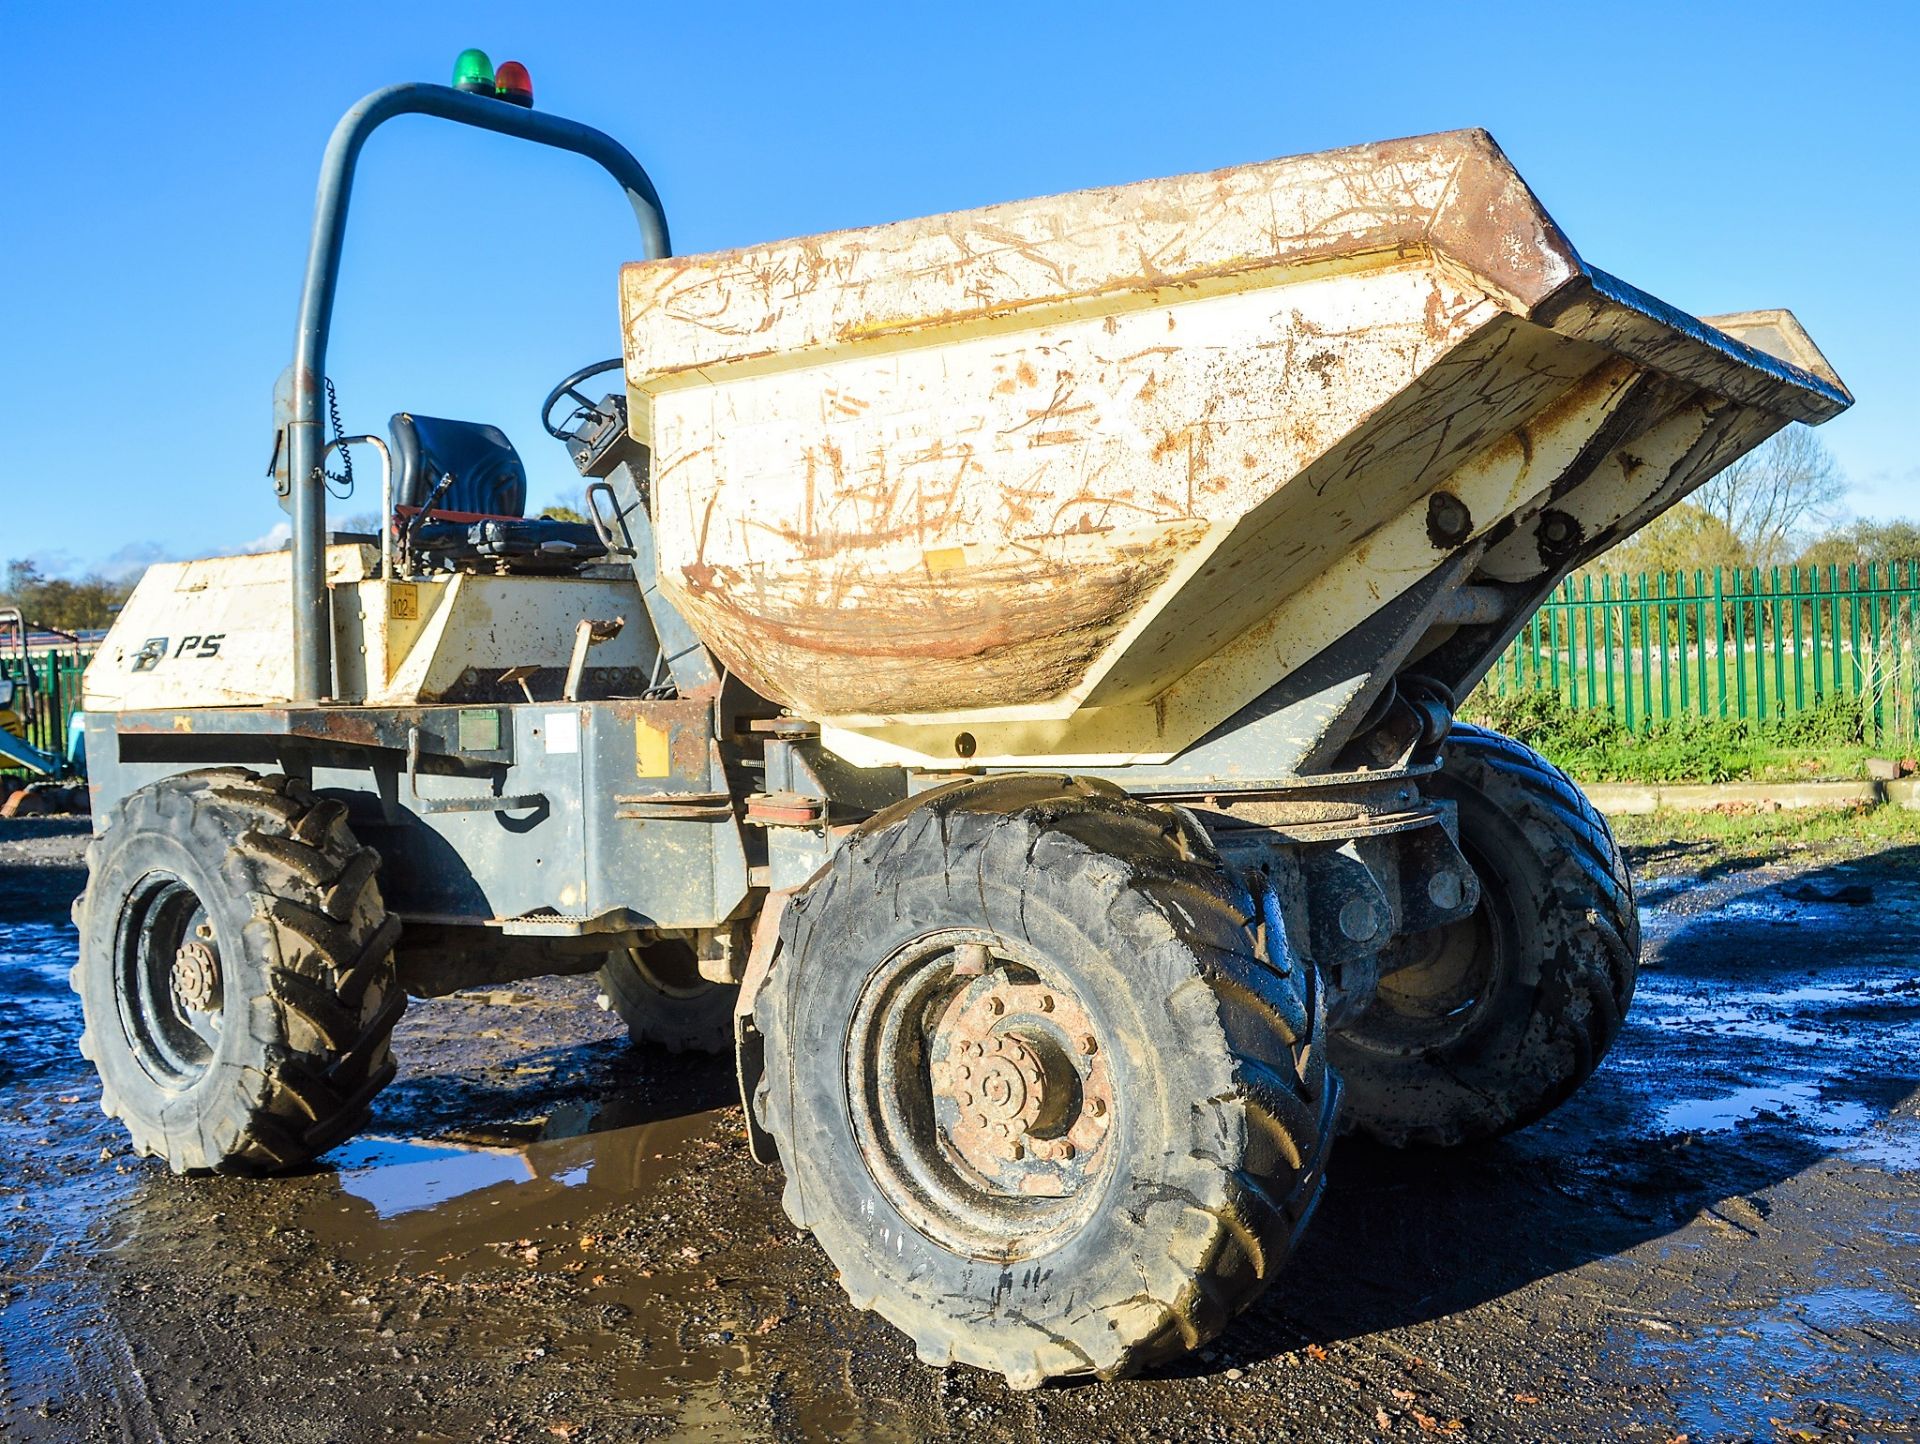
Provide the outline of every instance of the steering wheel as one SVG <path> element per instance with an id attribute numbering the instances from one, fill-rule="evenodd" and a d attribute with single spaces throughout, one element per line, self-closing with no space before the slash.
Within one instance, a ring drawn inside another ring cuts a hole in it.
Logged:
<path id="1" fill-rule="evenodd" d="M 623 364 L 623 357 L 615 357 L 579 369 L 565 378 L 549 392 L 540 410 L 542 425 L 551 437 L 564 442 L 578 440 L 574 434 L 554 425 L 551 413 L 563 397 L 576 402 L 577 409 L 571 419 L 576 420 L 584 415 L 604 422 L 613 419 L 600 409 L 599 404 L 577 388 L 591 378 L 620 368 Z"/>

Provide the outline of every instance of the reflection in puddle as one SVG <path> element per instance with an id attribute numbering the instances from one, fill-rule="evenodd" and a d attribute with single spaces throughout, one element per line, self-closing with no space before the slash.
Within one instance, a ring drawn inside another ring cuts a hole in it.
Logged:
<path id="1" fill-rule="evenodd" d="M 1821 1414 L 1840 1405 L 1854 1417 L 1841 1416 L 1846 1438 L 1892 1437 L 1875 1432 L 1875 1425 L 1901 1426 L 1908 1421 L 1888 1417 L 1888 1400 L 1920 1398 L 1920 1320 L 1911 1303 L 1890 1292 L 1870 1288 L 1836 1287 L 1784 1299 L 1774 1308 L 1737 1313 L 1685 1340 L 1643 1337 L 1633 1347 L 1635 1367 L 1677 1381 L 1679 1417 L 1692 1437 L 1773 1439 L 1812 1437 L 1792 1421 L 1822 1423 Z"/>
<path id="2" fill-rule="evenodd" d="M 1920 1118 L 1886 1118 L 1875 1124 L 1864 1124 L 1860 1129 L 1818 1135 L 1816 1141 L 1856 1162 L 1866 1164 L 1887 1172 L 1905 1172 L 1920 1171 Z M 1860 1105 L 1843 1105 L 1854 1109 Z"/>
<path id="3" fill-rule="evenodd" d="M 298 1222 L 331 1252 L 351 1258 L 369 1280 L 368 1294 L 421 1312 L 418 1328 L 437 1318 L 466 1337 L 515 1352 L 537 1346 L 541 1359 L 604 1376 L 637 1417 L 674 1422 L 673 1438 L 740 1438 L 752 1432 L 721 1391 L 727 1377 L 753 1374 L 757 1360 L 751 1344 L 770 1331 L 773 1315 L 763 1284 L 786 1288 L 746 1244 L 715 1244 L 710 1232 L 666 1204 L 674 1183 L 716 1148 L 741 1146 L 717 1111 L 623 1127 L 617 1101 L 556 1111 L 533 1141 L 512 1145 L 362 1138 L 327 1155 L 338 1173 L 301 1203 Z M 830 1436 L 862 1424 L 859 1402 L 831 1393 L 796 1406 L 814 1435 Z M 528 1320 L 548 1316 L 555 1287 L 572 1300 L 577 1320 L 565 1330 L 528 1332 Z"/>
<path id="4" fill-rule="evenodd" d="M 77 1056 L 75 1040 L 79 1029 L 80 1005 L 69 985 L 68 974 L 75 960 L 75 930 L 67 923 L 9 923 L 0 929 L 0 1083 L 12 1077 L 31 1077 L 44 1073 L 50 1065 L 69 1062 Z"/>
<path id="5" fill-rule="evenodd" d="M 1679 1100 L 1661 1109 L 1660 1124 L 1666 1132 L 1714 1132 L 1726 1130 L 1765 1114 L 1781 1115 L 1794 1114 L 1817 1102 L 1819 1088 L 1811 1082 L 1741 1088 L 1720 1097 Z"/>
<path id="6" fill-rule="evenodd" d="M 1822 1102 L 1819 1085 L 1810 1081 L 1739 1088 L 1715 1097 L 1680 1100 L 1661 1108 L 1658 1126 L 1666 1133 L 1719 1133 L 1762 1118 L 1791 1119 L 1803 1133 L 1822 1148 L 1893 1173 L 1920 1168 L 1920 1120 L 1878 1115 L 1864 1104 L 1852 1101 Z"/>
<path id="7" fill-rule="evenodd" d="M 336 1165 L 338 1189 L 332 1209 L 317 1212 L 309 1227 L 351 1236 L 354 1255 L 376 1264 L 401 1265 L 429 1252 L 442 1264 L 491 1250 L 541 1232 L 558 1233 L 589 1209 L 642 1199 L 670 1175 L 692 1142 L 710 1132 L 719 1114 L 707 1114 L 538 1140 L 516 1147 L 495 1144 L 360 1138 L 333 1151 L 325 1161 Z M 368 1231 L 365 1214 L 342 1199 L 370 1205 L 383 1225 Z M 325 1225 L 328 1212 L 348 1220 L 338 1231 Z M 582 1122 L 557 1115 L 545 1131 Z"/>
<path id="8" fill-rule="evenodd" d="M 334 1151 L 328 1158 L 338 1168 L 341 1189 L 372 1204 L 382 1219 L 443 1203 L 454 1197 L 502 1183 L 531 1181 L 539 1177 L 522 1151 L 368 1137 L 358 1139 Z"/>

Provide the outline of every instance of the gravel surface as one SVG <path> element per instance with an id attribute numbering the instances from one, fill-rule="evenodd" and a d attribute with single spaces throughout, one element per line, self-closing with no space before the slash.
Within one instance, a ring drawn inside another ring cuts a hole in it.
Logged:
<path id="1" fill-rule="evenodd" d="M 280 1180 L 182 1179 L 129 1156 L 75 1047 L 77 1004 L 65 987 L 85 822 L 35 818 L 0 831 L 0 1439 L 281 1441 L 821 1438 L 1100 1439 L 1920 1440 L 1920 850 L 1834 840 L 1761 856 L 1635 832 L 1649 955 L 1627 1031 L 1601 1072 L 1565 1109 L 1517 1137 L 1464 1153 L 1397 1155 L 1343 1142 L 1327 1195 L 1296 1259 L 1261 1303 L 1208 1351 L 1152 1378 L 1017 1393 L 969 1369 L 927 1370 L 887 1324 L 849 1308 L 821 1254 L 780 1213 L 778 1174 L 750 1162 L 729 1068 L 631 1048 L 585 978 L 546 980 L 415 1005 L 395 1037 L 403 1068 L 368 1132 L 303 1176 Z"/>

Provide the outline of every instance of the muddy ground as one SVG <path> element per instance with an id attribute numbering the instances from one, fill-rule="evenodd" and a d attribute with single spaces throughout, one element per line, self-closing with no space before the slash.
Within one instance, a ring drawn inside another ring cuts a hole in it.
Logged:
<path id="1" fill-rule="evenodd" d="M 1648 932 L 1648 960 L 1627 1032 L 1599 1075 L 1557 1116 L 1500 1144 L 1454 1155 L 1397 1156 L 1344 1143 L 1303 1249 L 1268 1296 L 1209 1351 L 1153 1378 L 1019 1393 L 968 1369 L 926 1370 L 889 1326 L 848 1306 L 823 1258 L 781 1215 L 778 1177 L 749 1161 L 728 1070 L 629 1048 L 587 979 L 546 981 L 414 1006 L 396 1036 L 403 1075 L 379 1103 L 373 1129 L 306 1176 L 268 1182 L 180 1178 L 129 1156 L 75 1047 L 78 1005 L 66 988 L 82 824 L 33 819 L 0 832 L 0 1439 L 297 1441 L 808 1438 L 1125 1439 L 1906 1440 L 1920 1438 L 1920 846 L 1883 838 L 1744 850 L 1644 836 L 1633 849 Z"/>

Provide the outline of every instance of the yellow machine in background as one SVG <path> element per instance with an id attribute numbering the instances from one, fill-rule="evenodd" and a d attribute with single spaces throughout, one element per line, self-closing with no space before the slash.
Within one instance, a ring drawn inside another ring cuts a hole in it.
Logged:
<path id="1" fill-rule="evenodd" d="M 43 711 L 28 643 L 26 621 L 17 607 L 0 608 L 0 724 L 0 769 L 16 767 L 38 775 L 57 775 L 62 769 L 60 756 L 37 748 L 29 739 L 31 729 Z"/>

